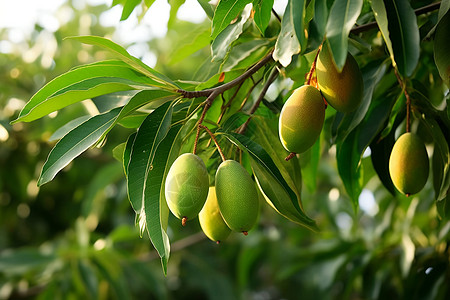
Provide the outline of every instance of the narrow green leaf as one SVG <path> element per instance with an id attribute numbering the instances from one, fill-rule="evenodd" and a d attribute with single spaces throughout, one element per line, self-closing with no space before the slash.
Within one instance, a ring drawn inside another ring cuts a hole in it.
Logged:
<path id="1" fill-rule="evenodd" d="M 362 0 L 336 0 L 331 7 L 326 29 L 326 36 L 329 42 L 329 43 L 337 69 L 341 71 L 346 61 L 348 50 L 348 36 L 358 17 L 361 11 L 363 2 Z"/>
<path id="2" fill-rule="evenodd" d="M 120 61 L 105 61 L 105 62 L 78 67 L 67 72 L 57 77 L 48 83 L 35 94 L 24 107 L 17 118 L 14 122 L 25 121 L 31 121 L 74 103 L 93 97 L 118 91 L 130 90 L 137 88 L 147 88 L 153 86 L 157 86 L 160 84 L 153 80 L 138 73 Z"/>
<path id="3" fill-rule="evenodd" d="M 212 57 L 212 62 L 223 60 L 227 54 L 230 48 L 232 43 L 237 40 L 243 31 L 243 27 L 246 22 L 249 18 L 251 13 L 250 9 L 245 9 L 240 16 L 236 22 L 228 26 L 215 37 L 211 45 Z M 229 0 L 234 1 L 236 0 Z"/>
<path id="4" fill-rule="evenodd" d="M 439 72 L 440 76 L 447 86 L 450 86 L 450 59 L 449 54 L 450 46 L 450 34 L 449 36 L 450 28 L 450 9 L 442 17 L 436 26 L 435 34 L 434 39 L 434 56 L 435 62 Z"/>
<path id="5" fill-rule="evenodd" d="M 397 193 L 394 185 L 390 176 L 389 169 L 389 159 L 392 148 L 395 142 L 395 132 L 391 131 L 389 135 L 381 139 L 375 139 L 370 143 L 371 156 L 372 164 L 379 178 L 383 184 L 386 189 L 393 195 Z"/>
<path id="6" fill-rule="evenodd" d="M 172 116 L 172 103 L 167 102 L 148 115 L 138 130 L 131 151 L 130 161 L 128 165 L 127 182 L 129 199 L 133 208 L 136 213 L 140 213 L 144 200 L 145 182 L 146 182 L 149 170 L 152 166 L 152 162 L 157 148 L 159 144 L 166 135 L 170 127 Z"/>
<path id="7" fill-rule="evenodd" d="M 255 23 L 257 27 L 263 36 L 264 36 L 265 31 L 270 21 L 274 0 L 253 0 L 254 20 Z"/>
<path id="8" fill-rule="evenodd" d="M 70 121 L 61 127 L 59 128 L 50 136 L 49 141 L 55 141 L 60 139 L 61 138 L 73 129 L 81 124 L 90 118 L 92 116 L 86 115 L 85 115 Z"/>
<path id="9" fill-rule="evenodd" d="M 197 0 L 197 1 L 203 9 L 206 14 L 208 17 L 208 18 L 212 20 L 214 16 L 214 11 L 212 5 L 208 2 L 211 2 L 208 0 Z"/>
<path id="10" fill-rule="evenodd" d="M 161 258 L 164 274 L 167 274 L 167 264 L 170 252 L 170 245 L 168 236 L 164 228 L 164 221 L 162 221 L 162 217 L 167 220 L 168 216 L 168 210 L 165 198 L 160 197 L 163 192 L 162 188 L 164 185 L 164 174 L 166 174 L 168 159 L 172 150 L 173 142 L 180 131 L 181 125 L 172 127 L 157 148 L 155 155 L 150 168 L 149 167 L 144 189 L 144 208 L 146 219 L 146 227 L 152 243 Z"/>
<path id="11" fill-rule="evenodd" d="M 297 1 L 289 0 L 284 13 L 281 26 L 281 31 L 278 36 L 275 46 L 273 57 L 275 61 L 278 61 L 285 67 L 291 63 L 293 55 L 298 53 L 304 48 L 305 42 L 304 33 L 299 32 L 303 27 L 303 22 L 305 13 L 304 11 L 305 1 L 301 0 Z"/>
<path id="12" fill-rule="evenodd" d="M 43 167 L 37 184 L 40 186 L 52 180 L 58 172 L 83 152 L 96 143 L 114 121 L 120 111 L 120 108 L 116 108 L 106 113 L 95 116 L 86 121 L 65 135 L 55 146 L 50 153 Z"/>
<path id="13" fill-rule="evenodd" d="M 212 39 L 215 39 L 224 29 L 230 25 L 231 21 L 238 17 L 238 16 L 242 11 L 247 4 L 251 3 L 251 0 L 223 0 L 218 3 L 216 8 L 212 22 L 212 34 L 211 32 Z"/>
<path id="14" fill-rule="evenodd" d="M 392 46 L 395 66 L 396 66 L 400 74 L 407 77 L 412 75 L 413 72 L 417 65 L 420 53 L 420 36 L 416 16 L 408 0 L 384 0 L 388 22 L 389 35 Z"/>
<path id="15" fill-rule="evenodd" d="M 120 20 L 123 21 L 127 19 L 131 14 L 137 5 L 138 6 L 141 2 L 141 0 L 126 0 L 124 4 L 121 17 Z"/>
<path id="16" fill-rule="evenodd" d="M 318 229 L 315 221 L 309 218 L 305 215 L 297 210 L 293 204 L 290 196 L 286 190 L 272 174 L 255 160 L 251 159 L 251 164 L 256 180 L 258 186 L 263 194 L 264 197 L 271 207 L 286 218 L 313 231 L 317 231 Z"/>
<path id="17" fill-rule="evenodd" d="M 131 154 L 133 146 L 137 133 L 138 132 L 135 132 L 129 136 L 127 140 L 123 154 L 123 162 L 124 172 L 127 177 L 128 177 L 128 168 L 131 156 Z"/>
<path id="18" fill-rule="evenodd" d="M 122 164 L 122 168 L 123 166 L 123 158 L 125 150 L 126 144 L 126 142 L 125 142 L 123 143 L 122 143 L 113 148 L 112 152 L 113 156 L 116 160 Z"/>
<path id="19" fill-rule="evenodd" d="M 392 63 L 394 66 L 396 65 L 394 57 L 394 52 L 390 36 L 388 24 L 388 19 L 385 5 L 383 1 L 384 0 L 372 0 L 371 5 L 377 23 L 384 40 L 390 56 Z"/>
<path id="20" fill-rule="evenodd" d="M 75 37 L 68 37 L 74 39 L 86 44 L 95 45 L 103 48 L 118 56 L 119 58 L 130 66 L 137 71 L 160 83 L 164 86 L 166 86 L 172 89 L 178 89 L 178 86 L 174 82 L 164 75 L 158 72 L 145 64 L 137 58 L 132 56 L 121 46 L 115 43 L 108 39 L 96 36 L 79 36 Z"/>

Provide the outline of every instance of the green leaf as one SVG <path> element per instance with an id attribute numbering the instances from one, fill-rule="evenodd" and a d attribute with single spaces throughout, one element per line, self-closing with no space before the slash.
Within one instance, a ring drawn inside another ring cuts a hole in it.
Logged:
<path id="1" fill-rule="evenodd" d="M 263 39 L 254 39 L 247 42 L 234 46 L 232 51 L 230 52 L 223 65 L 221 71 L 226 72 L 230 71 L 234 69 L 244 69 L 248 66 L 258 61 L 267 53 L 267 49 L 270 44 L 269 40 Z"/>
<path id="2" fill-rule="evenodd" d="M 126 0 L 123 5 L 122 15 L 121 16 L 120 20 L 122 21 L 126 20 L 130 16 L 132 12 L 135 8 L 137 6 L 141 3 L 141 0 Z"/>
<path id="3" fill-rule="evenodd" d="M 321 149 L 320 145 L 321 143 L 319 138 L 312 147 L 305 152 L 300 155 L 300 160 L 302 179 L 308 189 L 313 194 L 316 190 L 317 184 L 316 185 L 317 179 L 317 173 L 319 165 L 320 159 Z"/>
<path id="4" fill-rule="evenodd" d="M 127 178 L 128 193 L 131 204 L 136 213 L 140 213 L 143 206 L 145 186 L 149 170 L 152 166 L 153 159 L 157 148 L 166 135 L 170 127 L 172 116 L 172 103 L 167 102 L 148 115 L 138 130 L 132 146 L 128 167 Z"/>
<path id="5" fill-rule="evenodd" d="M 450 41 L 449 33 L 450 29 L 450 10 L 442 16 L 436 27 L 434 39 L 434 56 L 435 62 L 439 72 L 440 76 L 447 86 L 450 86 L 450 59 L 448 53 L 449 53 L 450 45 L 449 47 Z"/>
<path id="6" fill-rule="evenodd" d="M 173 64 L 181 61 L 193 54 L 199 50 L 209 46 L 210 42 L 210 31 L 208 27 L 208 30 L 204 30 L 202 31 L 194 37 L 189 39 L 189 43 L 180 45 L 180 47 L 177 47 L 171 56 L 169 63 Z"/>
<path id="7" fill-rule="evenodd" d="M 394 57 L 394 52 L 390 36 L 388 24 L 388 19 L 386 9 L 383 0 L 372 0 L 371 5 L 377 23 L 384 40 L 390 56 L 392 63 L 394 66 L 396 65 Z"/>
<path id="8" fill-rule="evenodd" d="M 116 118 L 119 113 L 121 108 L 116 108 L 106 113 L 95 116 L 86 121 L 68 133 L 57 143 L 48 156 L 47 160 L 44 164 L 37 184 L 40 186 L 52 180 L 58 172 L 83 152 L 96 143 L 109 128 Z"/>
<path id="9" fill-rule="evenodd" d="M 336 0 L 331 7 L 326 29 L 326 34 L 333 56 L 336 66 L 339 71 L 342 69 L 346 61 L 348 50 L 348 36 L 358 17 L 361 11 L 363 2 L 362 0 Z"/>
<path id="10" fill-rule="evenodd" d="M 126 142 L 122 143 L 113 148 L 112 152 L 113 156 L 116 160 L 122 164 L 122 168 L 123 166 L 123 157 L 126 145 Z"/>
<path id="11" fill-rule="evenodd" d="M 211 45 L 212 57 L 212 61 L 220 61 L 224 59 L 228 52 L 230 48 L 232 43 L 237 40 L 243 31 L 243 27 L 247 20 L 249 19 L 251 11 L 246 9 L 242 13 L 236 22 L 228 26 L 215 37 Z M 239 1 L 237 0 L 228 0 L 231 1 Z"/>
<path id="12" fill-rule="evenodd" d="M 163 140 L 159 145 L 156 151 L 151 167 L 148 171 L 144 189 L 144 207 L 147 230 L 152 243 L 161 258 L 164 274 L 167 274 L 167 263 L 169 258 L 170 248 L 169 238 L 164 228 L 167 224 L 167 220 L 169 212 L 165 198 L 160 195 L 165 192 L 163 191 L 165 177 L 170 167 L 169 157 L 173 149 L 173 143 L 180 131 L 181 125 L 178 125 L 171 128 Z"/>
<path id="13" fill-rule="evenodd" d="M 137 58 L 132 56 L 121 46 L 115 43 L 108 39 L 96 36 L 78 36 L 76 37 L 69 37 L 70 39 L 74 39 L 86 44 L 95 45 L 103 48 L 109 51 L 114 54 L 120 59 L 127 64 L 137 71 L 145 75 L 159 83 L 169 89 L 178 89 L 178 86 L 174 82 L 164 75 L 158 72 L 145 64 Z"/>
<path id="14" fill-rule="evenodd" d="M 81 124 L 90 118 L 92 116 L 86 115 L 85 115 L 70 121 L 61 127 L 59 128 L 50 136 L 49 141 L 55 141 L 60 139 L 61 138 L 73 129 Z"/>
<path id="15" fill-rule="evenodd" d="M 378 139 L 379 137 L 373 140 L 370 145 L 371 155 L 372 164 L 379 178 L 383 184 L 386 189 L 393 195 L 397 193 L 389 172 L 389 159 L 392 148 L 395 142 L 395 131 L 391 131 L 390 134 L 383 138 Z"/>
<path id="16" fill-rule="evenodd" d="M 3 251 L 0 254 L 0 268 L 3 274 L 7 274 L 15 276 L 23 276 L 30 273 L 31 271 L 46 267 L 58 259 L 54 252 L 47 253 L 43 253 L 35 247 L 33 248 L 17 248 L 12 251 Z"/>
<path id="17" fill-rule="evenodd" d="M 214 15 L 214 11 L 212 5 L 208 2 L 211 2 L 208 0 L 197 0 L 197 1 L 203 9 L 206 14 L 207 15 L 209 19 L 213 19 Z"/>
<path id="18" fill-rule="evenodd" d="M 356 211 L 358 205 L 358 197 L 362 190 L 362 183 L 363 177 L 361 173 L 361 159 L 363 154 L 367 147 L 384 127 L 387 120 L 393 104 L 390 98 L 381 97 L 372 101 L 364 119 L 355 129 L 348 134 L 344 140 L 336 144 L 336 154 L 338 171 L 346 190 L 352 201 L 353 206 Z"/>
<path id="19" fill-rule="evenodd" d="M 231 21 L 238 17 L 238 16 L 242 11 L 246 5 L 252 2 L 251 0 L 220 0 L 216 8 L 212 22 L 212 34 L 211 32 L 212 39 L 216 39 L 216 38 L 224 29 L 230 25 Z"/>
<path id="20" fill-rule="evenodd" d="M 125 175 L 128 177 L 128 168 L 131 156 L 131 153 L 133 146 L 137 133 L 138 132 L 135 132 L 129 136 L 127 140 L 123 154 L 123 160 L 122 158 L 124 170 Z"/>
<path id="21" fill-rule="evenodd" d="M 281 31 L 277 39 L 273 55 L 274 60 L 280 62 L 285 67 L 291 63 L 293 55 L 299 53 L 305 46 L 306 42 L 303 30 L 304 30 L 304 26 L 303 22 L 305 14 L 304 8 L 306 2 L 302 0 L 297 1 L 291 0 L 287 4 L 281 26 Z"/>
<path id="22" fill-rule="evenodd" d="M 57 77 L 48 83 L 35 94 L 24 107 L 17 118 L 13 123 L 21 121 L 32 121 L 74 103 L 90 98 L 119 91 L 147 88 L 160 85 L 155 81 L 146 77 L 130 68 L 122 62 L 114 61 L 106 61 L 100 64 L 94 64 L 82 66 L 74 69 Z"/>
<path id="23" fill-rule="evenodd" d="M 417 65 L 420 53 L 420 36 L 416 16 L 408 0 L 384 0 L 388 24 L 389 38 L 392 45 L 391 59 L 393 54 L 394 59 L 393 63 L 396 67 L 401 75 L 408 77 L 411 76 Z M 383 17 L 382 9 L 380 9 L 381 17 Z M 387 31 L 382 34 L 386 41 L 385 35 Z"/>
<path id="24" fill-rule="evenodd" d="M 270 21 L 272 9 L 273 8 L 274 0 L 253 0 L 254 20 L 255 24 L 263 36 L 264 34 L 266 29 Z"/>

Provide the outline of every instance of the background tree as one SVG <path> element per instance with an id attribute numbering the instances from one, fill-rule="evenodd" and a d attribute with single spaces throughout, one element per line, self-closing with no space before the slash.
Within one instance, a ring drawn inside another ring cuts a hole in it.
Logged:
<path id="1" fill-rule="evenodd" d="M 158 61 L 152 68 L 106 37 L 113 31 L 94 24 L 105 5 L 71 10 L 76 16 L 53 34 L 37 25 L 29 43 L 41 46 L 38 63 L 28 63 L 25 54 L 2 50 L 1 121 L 1 171 L 0 289 L 0 297 L 79 298 L 132 298 L 140 296 L 159 298 L 298 298 L 355 298 L 448 298 L 449 263 L 448 236 L 449 141 L 448 78 L 448 36 L 449 2 L 413 1 L 287 1 L 283 14 L 273 10 L 274 1 L 226 1 L 213 4 L 198 0 L 209 19 L 195 26 L 175 18 L 183 1 L 170 1 L 171 7 L 167 36 L 148 42 Z M 206 239 L 195 219 L 182 228 L 180 221 L 169 214 L 163 194 L 164 180 L 171 164 L 182 153 L 195 151 L 206 164 L 212 184 L 221 158 L 206 129 L 212 132 L 226 157 L 239 161 L 256 180 L 261 194 L 258 224 L 246 237 L 235 233 L 218 246 Z M 348 51 L 354 56 L 362 73 L 364 87 L 362 104 L 351 113 L 341 113 L 328 106 L 319 140 L 308 150 L 285 161 L 287 154 L 278 137 L 278 119 L 282 106 L 297 87 L 316 83 L 314 74 L 318 50 L 323 42 L 330 48 L 337 69 L 343 68 Z M 420 193 L 407 197 L 397 191 L 389 176 L 389 156 L 395 140 L 405 131 L 415 132 L 426 144 L 432 172 Z M 135 9 L 143 16 L 153 1 L 113 1 L 123 7 L 121 19 L 127 20 Z M 138 228 L 150 237 L 140 239 Z M 46 53 L 53 42 L 55 53 Z M 8 29 L 0 32 L 8 41 Z M 163 273 L 157 258 L 161 257 Z"/>

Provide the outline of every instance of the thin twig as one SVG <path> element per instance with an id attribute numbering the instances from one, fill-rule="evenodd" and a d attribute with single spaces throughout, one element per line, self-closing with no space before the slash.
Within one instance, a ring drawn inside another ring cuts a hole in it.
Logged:
<path id="1" fill-rule="evenodd" d="M 249 112 L 250 116 L 246 121 L 240 128 L 238 131 L 239 134 L 243 134 L 246 130 L 251 119 L 253 114 L 254 114 L 262 101 L 267 91 L 270 86 L 275 80 L 278 75 L 279 74 L 277 69 L 275 68 L 274 68 L 262 90 L 261 91 L 257 100 L 254 104 Z"/>
<path id="2" fill-rule="evenodd" d="M 358 34 L 364 31 L 365 31 L 379 27 L 376 21 L 368 23 L 358 26 L 353 27 L 350 32 L 354 34 Z M 420 15 L 439 9 L 441 2 L 439 1 L 417 9 L 415 10 L 414 11 L 417 16 Z"/>
<path id="3" fill-rule="evenodd" d="M 223 162 L 227 160 L 226 159 L 216 139 L 213 133 L 207 127 L 203 125 L 199 125 L 199 129 L 200 127 L 206 130 L 207 132 L 211 137 L 214 142 L 219 153 Z"/>

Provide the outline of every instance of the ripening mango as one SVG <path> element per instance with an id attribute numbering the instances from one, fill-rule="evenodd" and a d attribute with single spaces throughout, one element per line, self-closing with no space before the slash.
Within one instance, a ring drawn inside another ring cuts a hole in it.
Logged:
<path id="1" fill-rule="evenodd" d="M 209 179 L 207 170 L 205 165 L 201 158 L 194 154 L 190 153 L 185 153 L 178 157 L 171 166 L 167 175 L 165 185 L 165 195 L 168 206 L 172 213 L 178 218 L 182 220 L 182 224 L 184 225 L 186 221 L 195 218 L 202 208 L 208 196 L 209 184 Z"/>
<path id="2" fill-rule="evenodd" d="M 309 85 L 303 85 L 294 91 L 282 108 L 279 119 L 279 137 L 285 149 L 290 152 L 301 153 L 307 150 L 313 145 L 320 135 L 323 126 L 325 115 L 325 104 L 319 90 L 313 86 Z"/>
<path id="3" fill-rule="evenodd" d="M 222 216 L 228 227 L 235 231 L 246 234 L 255 224 L 257 219 L 259 207 L 259 199 L 255 184 L 245 169 L 237 162 L 233 160 L 226 160 L 219 165 L 215 177 L 215 183 L 217 200 Z"/>
<path id="4" fill-rule="evenodd" d="M 408 196 L 419 192 L 424 186 L 428 178 L 429 170 L 429 158 L 424 144 L 418 136 L 412 133 L 403 133 L 395 143 L 390 156 L 389 165 L 389 170 L 391 178 L 396 188 L 402 193 Z"/>
<path id="5" fill-rule="evenodd" d="M 200 225 L 202 230 L 209 239 L 218 243 L 219 243 L 227 238 L 231 232 L 230 228 L 226 224 L 220 212 L 216 195 L 215 187 L 210 187 L 207 199 L 203 207 L 198 216 Z"/>
<path id="6" fill-rule="evenodd" d="M 319 54 L 316 67 L 317 80 L 320 91 L 328 103 L 330 105 L 338 111 L 345 113 L 351 112 L 357 109 L 361 102 L 363 97 L 363 92 L 364 88 L 362 75 L 357 63 L 350 53 L 347 54 L 347 59 L 341 72 L 338 71 L 333 60 L 332 55 L 327 44 L 325 44 Z"/>

